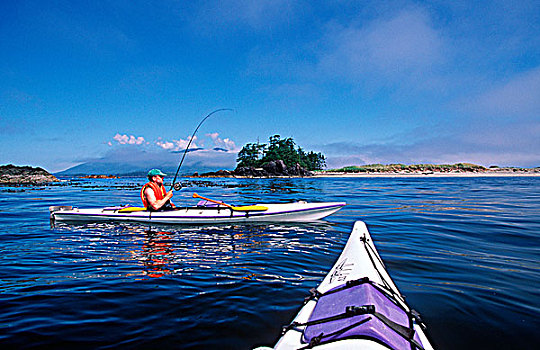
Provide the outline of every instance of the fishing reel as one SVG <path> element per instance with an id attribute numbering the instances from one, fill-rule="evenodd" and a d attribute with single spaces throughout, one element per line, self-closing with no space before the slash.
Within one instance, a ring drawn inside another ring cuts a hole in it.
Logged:
<path id="1" fill-rule="evenodd" d="M 182 184 L 180 183 L 175 183 L 173 186 L 176 191 L 178 191 L 182 189 Z"/>

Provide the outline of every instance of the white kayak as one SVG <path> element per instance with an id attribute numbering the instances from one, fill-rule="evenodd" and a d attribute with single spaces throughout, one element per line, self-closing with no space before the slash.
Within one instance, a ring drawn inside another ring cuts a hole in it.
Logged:
<path id="1" fill-rule="evenodd" d="M 164 224 L 215 224 L 238 223 L 267 222 L 307 222 L 321 219 L 334 213 L 344 206 L 344 202 L 309 203 L 304 201 L 289 203 L 263 204 L 236 207 L 224 204 L 213 206 L 180 207 L 165 211 L 148 211 L 143 208 L 131 207 L 111 207 L 92 209 L 77 208 L 69 206 L 50 206 L 50 216 L 53 221 L 83 222 L 106 221 Z"/>
<path id="2" fill-rule="evenodd" d="M 316 290 L 312 289 L 302 308 L 290 325 L 284 327 L 282 336 L 273 349 L 373 349 L 433 349 L 424 331 L 424 327 L 417 313 L 410 309 L 386 270 L 364 222 L 358 220 L 342 253 L 334 266 Z M 259 350 L 270 348 L 260 347 Z"/>

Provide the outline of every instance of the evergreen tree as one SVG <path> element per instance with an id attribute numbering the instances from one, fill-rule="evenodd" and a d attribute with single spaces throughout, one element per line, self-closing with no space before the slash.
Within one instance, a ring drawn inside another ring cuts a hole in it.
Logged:
<path id="1" fill-rule="evenodd" d="M 325 156 L 321 153 L 315 153 L 311 150 L 307 155 L 307 159 L 308 167 L 307 165 L 308 170 L 320 170 L 326 167 L 326 160 Z"/>
<path id="2" fill-rule="evenodd" d="M 282 160 L 287 167 L 294 167 L 298 164 L 302 167 L 309 170 L 318 170 L 323 169 L 326 165 L 326 160 L 324 155 L 311 151 L 307 153 L 300 147 L 296 147 L 295 141 L 291 138 L 281 139 L 280 135 L 275 134 L 269 138 L 269 145 L 256 143 L 249 143 L 244 146 L 238 154 L 237 159 L 238 167 L 260 167 L 267 162 Z"/>
<path id="3" fill-rule="evenodd" d="M 262 145 L 258 143 L 257 144 L 249 143 L 244 146 L 238 154 L 237 158 L 237 162 L 239 167 L 251 167 L 249 166 L 257 167 L 261 165 L 260 161 L 264 152 L 266 145 Z"/>

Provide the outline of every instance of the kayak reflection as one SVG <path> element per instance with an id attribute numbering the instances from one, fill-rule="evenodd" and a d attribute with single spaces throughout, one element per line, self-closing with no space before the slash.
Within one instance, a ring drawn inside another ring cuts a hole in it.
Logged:
<path id="1" fill-rule="evenodd" d="M 318 235 L 328 224 L 320 224 L 300 226 L 296 225 L 272 225 L 252 226 L 236 225 L 225 227 L 196 227 L 177 230 L 150 229 L 145 231 L 140 248 L 132 251 L 133 257 L 143 268 L 139 276 L 155 278 L 189 275 L 201 270 L 212 269 L 216 279 L 236 280 L 257 279 L 283 280 L 283 276 L 270 275 L 265 271 L 263 262 L 265 253 L 274 250 L 308 252 L 311 247 L 301 241 L 301 234 Z"/>
<path id="2" fill-rule="evenodd" d="M 121 263 L 122 276 L 135 279 L 162 278 L 178 278 L 180 275 L 185 283 L 198 285 L 202 283 L 215 284 L 242 282 L 248 279 L 267 282 L 303 280 L 307 278 L 315 278 L 319 271 L 313 274 L 311 263 L 321 255 L 326 257 L 326 251 L 335 245 L 335 237 L 331 234 L 335 229 L 331 223 L 322 221 L 305 224 L 231 225 L 203 226 L 142 225 L 110 223 L 89 223 L 76 225 L 58 224 L 53 230 L 56 240 L 62 243 L 63 255 L 84 256 L 85 260 L 105 261 L 99 270 L 100 277 L 119 272 L 114 267 Z M 205 275 L 210 271 L 213 278 L 203 281 L 198 280 L 196 276 Z M 313 236 L 317 239 L 319 249 L 313 250 Z M 293 261 L 288 256 L 292 253 L 296 254 Z M 272 269 L 268 269 L 268 264 L 272 264 Z"/>
<path id="3" fill-rule="evenodd" d="M 163 231 L 153 231 L 149 230 L 145 231 L 146 237 L 144 244 L 142 246 L 142 252 L 141 259 L 144 266 L 143 274 L 150 277 L 156 278 L 173 273 L 173 270 L 171 266 L 174 259 L 174 246 L 171 240 L 174 239 L 174 233 Z"/>

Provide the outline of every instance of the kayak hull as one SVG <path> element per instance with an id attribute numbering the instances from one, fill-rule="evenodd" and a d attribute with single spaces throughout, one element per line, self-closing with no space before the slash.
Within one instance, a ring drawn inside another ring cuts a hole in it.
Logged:
<path id="1" fill-rule="evenodd" d="M 83 209 L 68 207 L 50 207 L 50 213 L 52 221 L 81 222 L 88 222 L 107 221 L 164 224 L 215 224 L 238 223 L 277 222 L 306 222 L 318 220 L 334 213 L 343 207 L 346 203 L 340 202 L 314 203 L 299 202 L 293 203 L 261 204 L 268 210 L 246 210 L 238 211 L 225 206 L 213 207 L 183 207 L 168 211 L 156 212 L 145 211 L 122 212 L 120 207 L 114 208 Z"/>
<path id="2" fill-rule="evenodd" d="M 323 294 L 336 289 L 348 282 L 367 278 L 373 283 L 381 286 L 394 296 L 397 305 L 408 312 L 410 310 L 403 297 L 390 277 L 375 247 L 365 224 L 361 221 L 357 221 L 342 253 L 335 264 L 316 290 Z M 386 349 L 390 347 L 367 337 L 358 336 L 353 339 L 345 339 L 324 343 L 314 346 L 314 349 L 346 349 L 350 348 L 373 349 Z M 274 349 L 299 349 L 307 345 L 304 339 L 306 326 L 289 327 L 276 344 Z M 309 320 L 317 305 L 317 301 L 312 299 L 305 304 L 294 319 L 292 323 L 305 324 Z M 413 321 L 412 326 L 416 334 L 416 338 L 425 350 L 433 349 L 419 321 Z M 262 347 L 258 349 L 269 349 Z"/>

